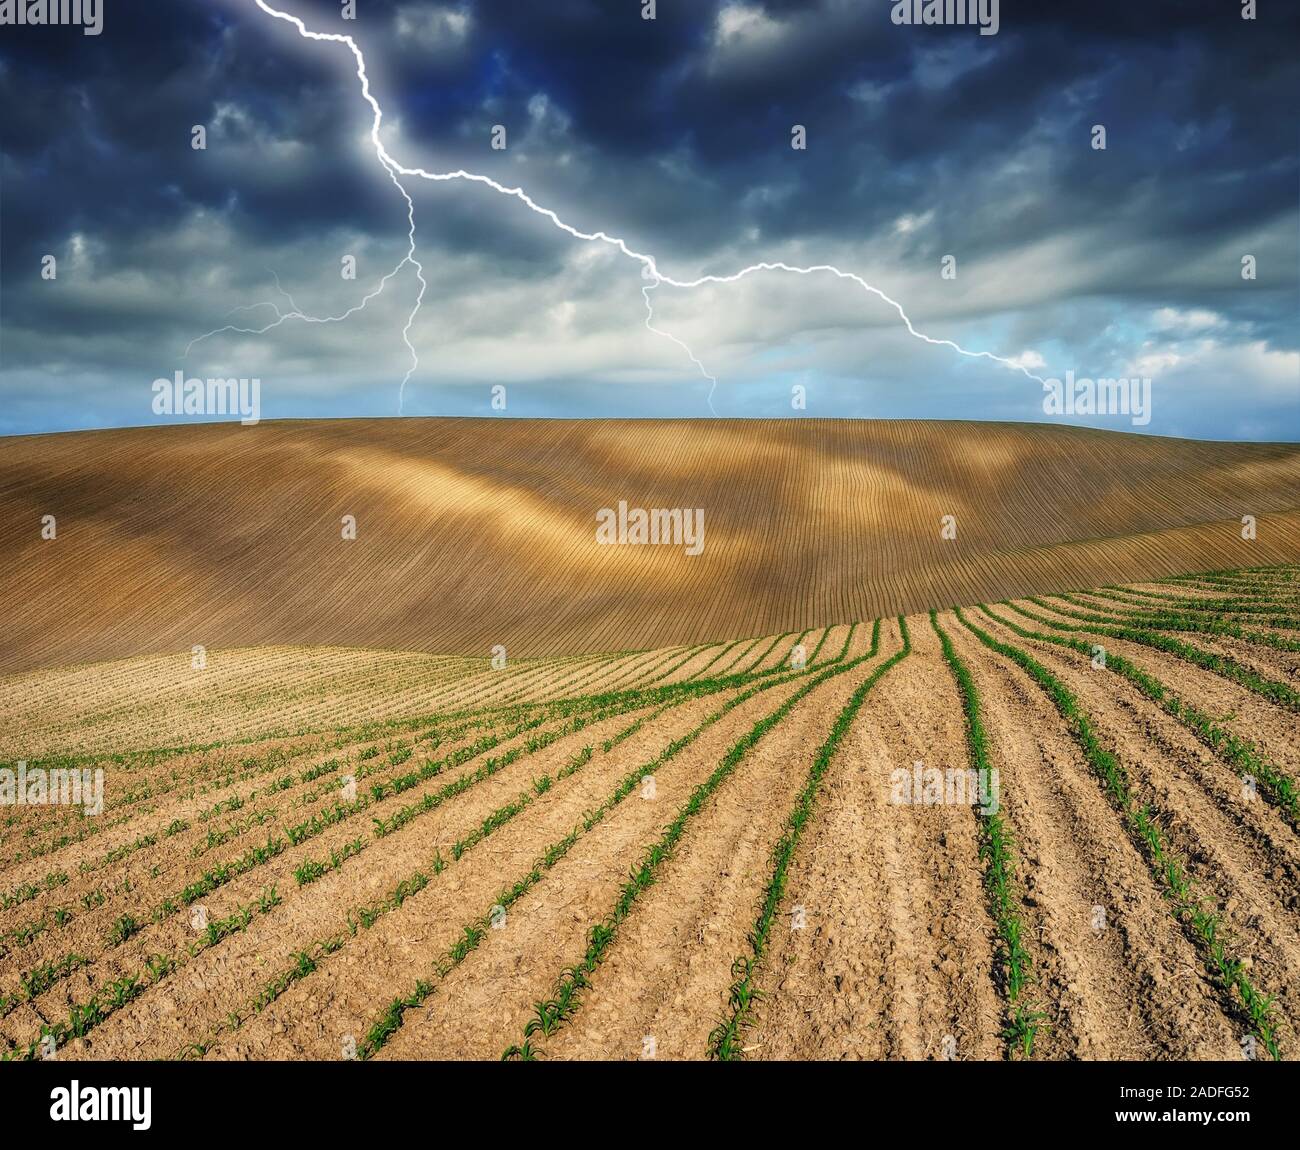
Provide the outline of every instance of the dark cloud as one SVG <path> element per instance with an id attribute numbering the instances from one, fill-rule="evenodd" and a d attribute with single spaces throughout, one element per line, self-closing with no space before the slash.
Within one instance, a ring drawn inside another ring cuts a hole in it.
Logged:
<path id="1" fill-rule="evenodd" d="M 1300 365 L 1292 408 L 1284 383 L 1298 345 L 1297 214 L 1300 8 L 1264 3 L 1254 23 L 1220 0 L 1172 0 L 1054 5 L 1002 0 L 999 33 L 892 26 L 886 0 L 658 0 L 658 19 L 642 21 L 639 0 L 358 0 L 359 20 L 342 22 L 336 0 L 278 0 L 318 30 L 354 33 L 365 48 L 399 159 L 443 171 L 462 166 L 527 190 L 580 228 L 617 233 L 683 278 L 779 254 L 811 263 L 834 259 L 906 291 L 915 318 L 1011 356 L 1038 346 L 1053 369 L 1099 354 L 1138 360 L 1155 309 L 1208 310 L 1222 317 L 1216 353 L 1182 351 L 1181 364 L 1262 370 L 1259 379 L 1225 380 L 1219 398 L 1197 374 L 1197 409 L 1178 411 L 1179 427 L 1216 435 L 1229 425 L 1300 436 Z M 124 0 L 108 5 L 100 37 L 60 28 L 0 28 L 1 383 L 8 431 L 141 421 L 136 408 L 113 397 L 160 372 L 194 335 L 226 323 L 229 309 L 276 298 L 268 266 L 305 306 L 341 312 L 403 257 L 406 207 L 368 149 L 369 116 L 345 49 L 307 42 L 245 0 Z M 413 394 L 460 393 L 479 373 L 512 370 L 500 352 L 514 348 L 533 414 L 697 413 L 701 380 L 678 350 L 646 335 L 636 265 L 583 251 L 536 216 L 479 188 L 410 182 L 430 289 L 414 338 L 426 355 Z M 831 414 L 864 414 L 851 380 L 870 393 L 885 362 L 907 401 L 889 414 L 1036 416 L 1018 378 L 899 338 L 894 317 L 867 299 L 841 299 L 833 349 L 817 336 L 823 306 L 760 288 L 711 300 L 662 305 L 729 369 L 730 414 L 761 413 L 787 386 L 764 359 L 771 334 L 818 351 L 805 370 L 825 373 Z M 408 355 L 396 337 L 414 301 L 414 270 L 407 267 L 369 314 L 349 329 L 287 324 L 262 339 L 204 343 L 199 362 L 253 361 L 295 380 L 278 415 L 375 411 L 376 372 L 403 374 Z M 361 253 L 362 277 L 350 286 L 336 272 L 341 253 Z M 963 277 L 946 286 L 936 272 L 943 254 L 958 253 Z M 1243 253 L 1259 257 L 1260 279 L 1245 285 L 1237 270 Z M 38 278 L 44 253 L 61 258 L 57 286 Z M 206 153 L 189 148 L 190 127 L 202 122 L 211 133 Z M 789 148 L 792 124 L 808 127 L 808 151 Z M 511 134 L 505 153 L 488 146 L 494 123 Z M 659 371 L 651 392 L 617 381 Z M 1088 146 L 1096 123 L 1108 129 L 1104 154 Z"/>

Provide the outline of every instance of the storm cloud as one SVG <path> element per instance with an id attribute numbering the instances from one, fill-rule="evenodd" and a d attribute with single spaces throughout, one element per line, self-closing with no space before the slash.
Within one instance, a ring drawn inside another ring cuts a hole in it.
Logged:
<path id="1" fill-rule="evenodd" d="M 1150 424 L 1097 416 L 1092 424 L 1173 436 L 1300 439 L 1299 9 L 1268 3 L 1246 21 L 1238 4 L 1203 0 L 1046 6 L 1002 0 L 997 36 L 964 27 L 894 25 L 887 0 L 659 0 L 649 21 L 640 0 L 358 0 L 351 22 L 337 0 L 274 0 L 316 30 L 354 35 L 385 113 L 384 146 L 404 165 L 445 172 L 462 168 L 520 188 L 579 230 L 617 235 L 675 279 L 730 273 L 758 261 L 836 265 L 900 301 L 919 332 L 1013 360 L 1041 377 L 1149 375 L 1154 385 Z M 353 60 L 345 45 L 309 42 L 247 0 L 121 0 L 106 4 L 99 36 L 68 27 L 0 27 L 0 433 L 151 423 L 151 381 L 174 375 L 260 377 L 263 418 L 397 414 L 399 384 L 413 364 L 402 337 L 421 287 L 406 263 L 360 312 L 326 325 L 290 318 L 258 336 L 219 328 L 262 328 L 289 312 L 339 317 L 372 293 L 407 254 L 407 206 L 376 158 Z M 719 415 L 1044 419 L 1041 385 L 1017 370 L 911 337 L 893 307 L 845 279 L 768 273 L 687 291 L 660 284 L 649 331 L 641 265 L 609 246 L 578 242 L 514 199 L 473 183 L 402 180 L 413 200 L 425 298 L 409 329 L 419 362 L 404 393 L 406 414 L 490 414 L 493 384 L 506 384 L 511 416 L 709 415 L 709 384 L 682 344 L 718 379 L 712 406 Z M 796 124 L 806 131 L 806 149 L 790 146 Z"/>

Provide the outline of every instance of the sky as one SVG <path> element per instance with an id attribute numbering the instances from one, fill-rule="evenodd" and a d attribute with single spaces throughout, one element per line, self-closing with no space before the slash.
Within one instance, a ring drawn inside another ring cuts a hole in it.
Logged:
<path id="1" fill-rule="evenodd" d="M 490 177 L 430 180 L 386 169 L 371 138 L 372 118 L 347 44 L 311 41 L 249 0 L 105 0 L 99 35 L 74 27 L 0 26 L 0 435 L 211 419 L 157 411 L 156 379 L 258 379 L 261 419 L 382 416 L 901 418 L 1043 421 L 1207 439 L 1300 441 L 1300 5 L 1262 0 L 1250 21 L 1236 0 L 1149 0 L 1050 5 L 1002 0 L 993 36 L 973 26 L 896 24 L 890 0 L 658 0 L 648 20 L 644 0 L 355 0 L 355 19 L 345 19 L 342 0 L 265 0 L 315 31 L 353 36 L 383 115 L 381 146 L 399 168 Z M 1052 409 L 1044 381 L 1131 379 L 1134 410 L 1090 414 Z M 732 282 L 677 285 L 773 262 L 835 271 L 754 271 Z M 510 193 L 515 187 L 576 232 L 617 237 L 623 245 L 577 238 Z"/>

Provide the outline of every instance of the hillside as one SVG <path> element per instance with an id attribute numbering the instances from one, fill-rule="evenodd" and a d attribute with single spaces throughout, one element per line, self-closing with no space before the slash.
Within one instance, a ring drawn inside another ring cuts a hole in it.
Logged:
<path id="1" fill-rule="evenodd" d="M 15 804 L 0 820 L 0 1057 L 103 1060 L 574 1059 L 983 1060 L 1294 1060 L 1300 1047 L 1300 743 L 1300 566 L 1203 575 L 653 652 L 515 662 L 317 649 L 221 651 L 202 672 L 183 670 L 176 655 L 0 678 L 1 746 L 23 756 L 24 795 L 58 787 L 63 801 Z"/>
<path id="2" fill-rule="evenodd" d="M 156 427 L 6 439 L 0 454 L 0 594 L 8 610 L 0 642 L 0 673 L 146 654 L 261 645 L 321 645 L 480 655 L 501 643 L 512 657 L 639 649 L 783 632 L 940 606 L 1202 570 L 1300 560 L 1300 447 L 1206 443 L 1034 425 L 874 421 L 546 421 L 414 419 Z M 704 509 L 705 545 L 696 557 L 681 546 L 599 546 L 596 513 L 622 500 L 632 507 Z M 1240 540 L 1241 515 L 1258 516 L 1258 540 Z M 957 539 L 939 538 L 944 515 L 956 516 Z M 57 538 L 41 539 L 45 515 L 56 517 Z M 356 517 L 356 540 L 340 537 L 346 515 Z"/>

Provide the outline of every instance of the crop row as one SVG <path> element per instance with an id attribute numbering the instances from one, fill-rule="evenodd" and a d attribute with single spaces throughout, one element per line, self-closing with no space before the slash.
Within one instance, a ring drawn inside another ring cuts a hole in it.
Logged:
<path id="1" fill-rule="evenodd" d="M 1147 861 L 1155 879 L 1166 891 L 1172 913 L 1199 951 L 1210 978 L 1223 993 L 1227 1009 L 1241 1016 L 1275 1060 L 1281 1057 L 1276 1021 L 1271 1001 L 1256 989 L 1241 958 L 1230 950 L 1224 916 L 1202 896 L 1189 872 L 1188 859 L 1171 843 L 1164 829 L 1169 819 L 1150 799 L 1142 803 L 1135 795 L 1126 769 L 1115 754 L 1103 746 L 1092 721 L 1068 687 L 1022 648 L 998 640 L 965 617 L 958 608 L 956 617 L 989 649 L 1013 661 L 1029 674 L 1057 709 L 1107 797 L 1122 818 L 1131 837 Z"/>
<path id="2" fill-rule="evenodd" d="M 554 997 L 535 1004 L 535 1016 L 525 1027 L 522 1043 L 509 1048 L 502 1057 L 534 1060 L 538 1054 L 531 1041 L 534 1035 L 548 1036 L 579 1010 L 582 992 L 591 985 L 591 978 L 641 894 L 655 881 L 655 876 L 665 861 L 672 857 L 689 821 L 699 813 L 711 796 L 762 739 L 778 726 L 807 695 L 827 680 L 858 665 L 860 659 L 817 675 L 758 722 L 726 752 L 715 771 L 695 789 L 656 843 L 650 846 L 630 875 L 607 918 L 589 929 L 587 950 L 579 963 L 561 972 L 555 984 Z M 871 655 L 878 647 L 878 622 Z M 899 623 L 906 637 L 906 624 L 900 616 Z"/>
<path id="3" fill-rule="evenodd" d="M 632 793 L 643 777 L 656 771 L 686 750 L 707 730 L 736 708 L 759 694 L 808 675 L 804 672 L 783 676 L 761 674 L 754 677 L 757 681 L 729 699 L 686 734 L 676 739 L 656 756 L 627 774 L 600 806 L 589 812 L 562 838 L 545 848 L 528 871 L 503 888 L 490 909 L 462 926 L 458 940 L 433 967 L 430 978 L 418 980 L 408 993 L 394 1000 L 370 1029 L 360 1049 L 360 1057 L 369 1058 L 379 1051 L 402 1025 L 406 1012 L 420 1007 L 434 994 L 438 983 L 445 978 L 478 947 L 490 929 L 493 911 L 507 910 L 539 883 L 570 851 L 585 834 L 598 825 Z M 849 671 L 871 655 L 865 655 L 841 664 L 837 663 L 824 670 L 798 693 L 802 694 L 828 677 Z M 841 658 L 849 645 L 847 638 Z"/>
<path id="4" fill-rule="evenodd" d="M 902 648 L 882 663 L 864 680 L 838 714 L 826 739 L 815 754 L 806 783 L 786 821 L 783 832 L 772 853 L 772 873 L 765 888 L 754 924 L 748 936 L 751 952 L 736 958 L 731 968 L 735 979 L 728 992 L 728 1014 L 709 1035 L 708 1048 L 711 1057 L 726 1061 L 739 1059 L 743 1052 L 741 1033 L 751 1022 L 756 993 L 753 980 L 756 968 L 764 956 L 787 885 L 790 865 L 805 828 L 813 816 L 815 802 L 823 778 L 830 767 L 843 740 L 871 690 L 881 678 L 911 653 L 911 639 L 904 619 L 899 617 Z M 878 647 L 879 625 L 877 621 L 872 650 Z"/>

